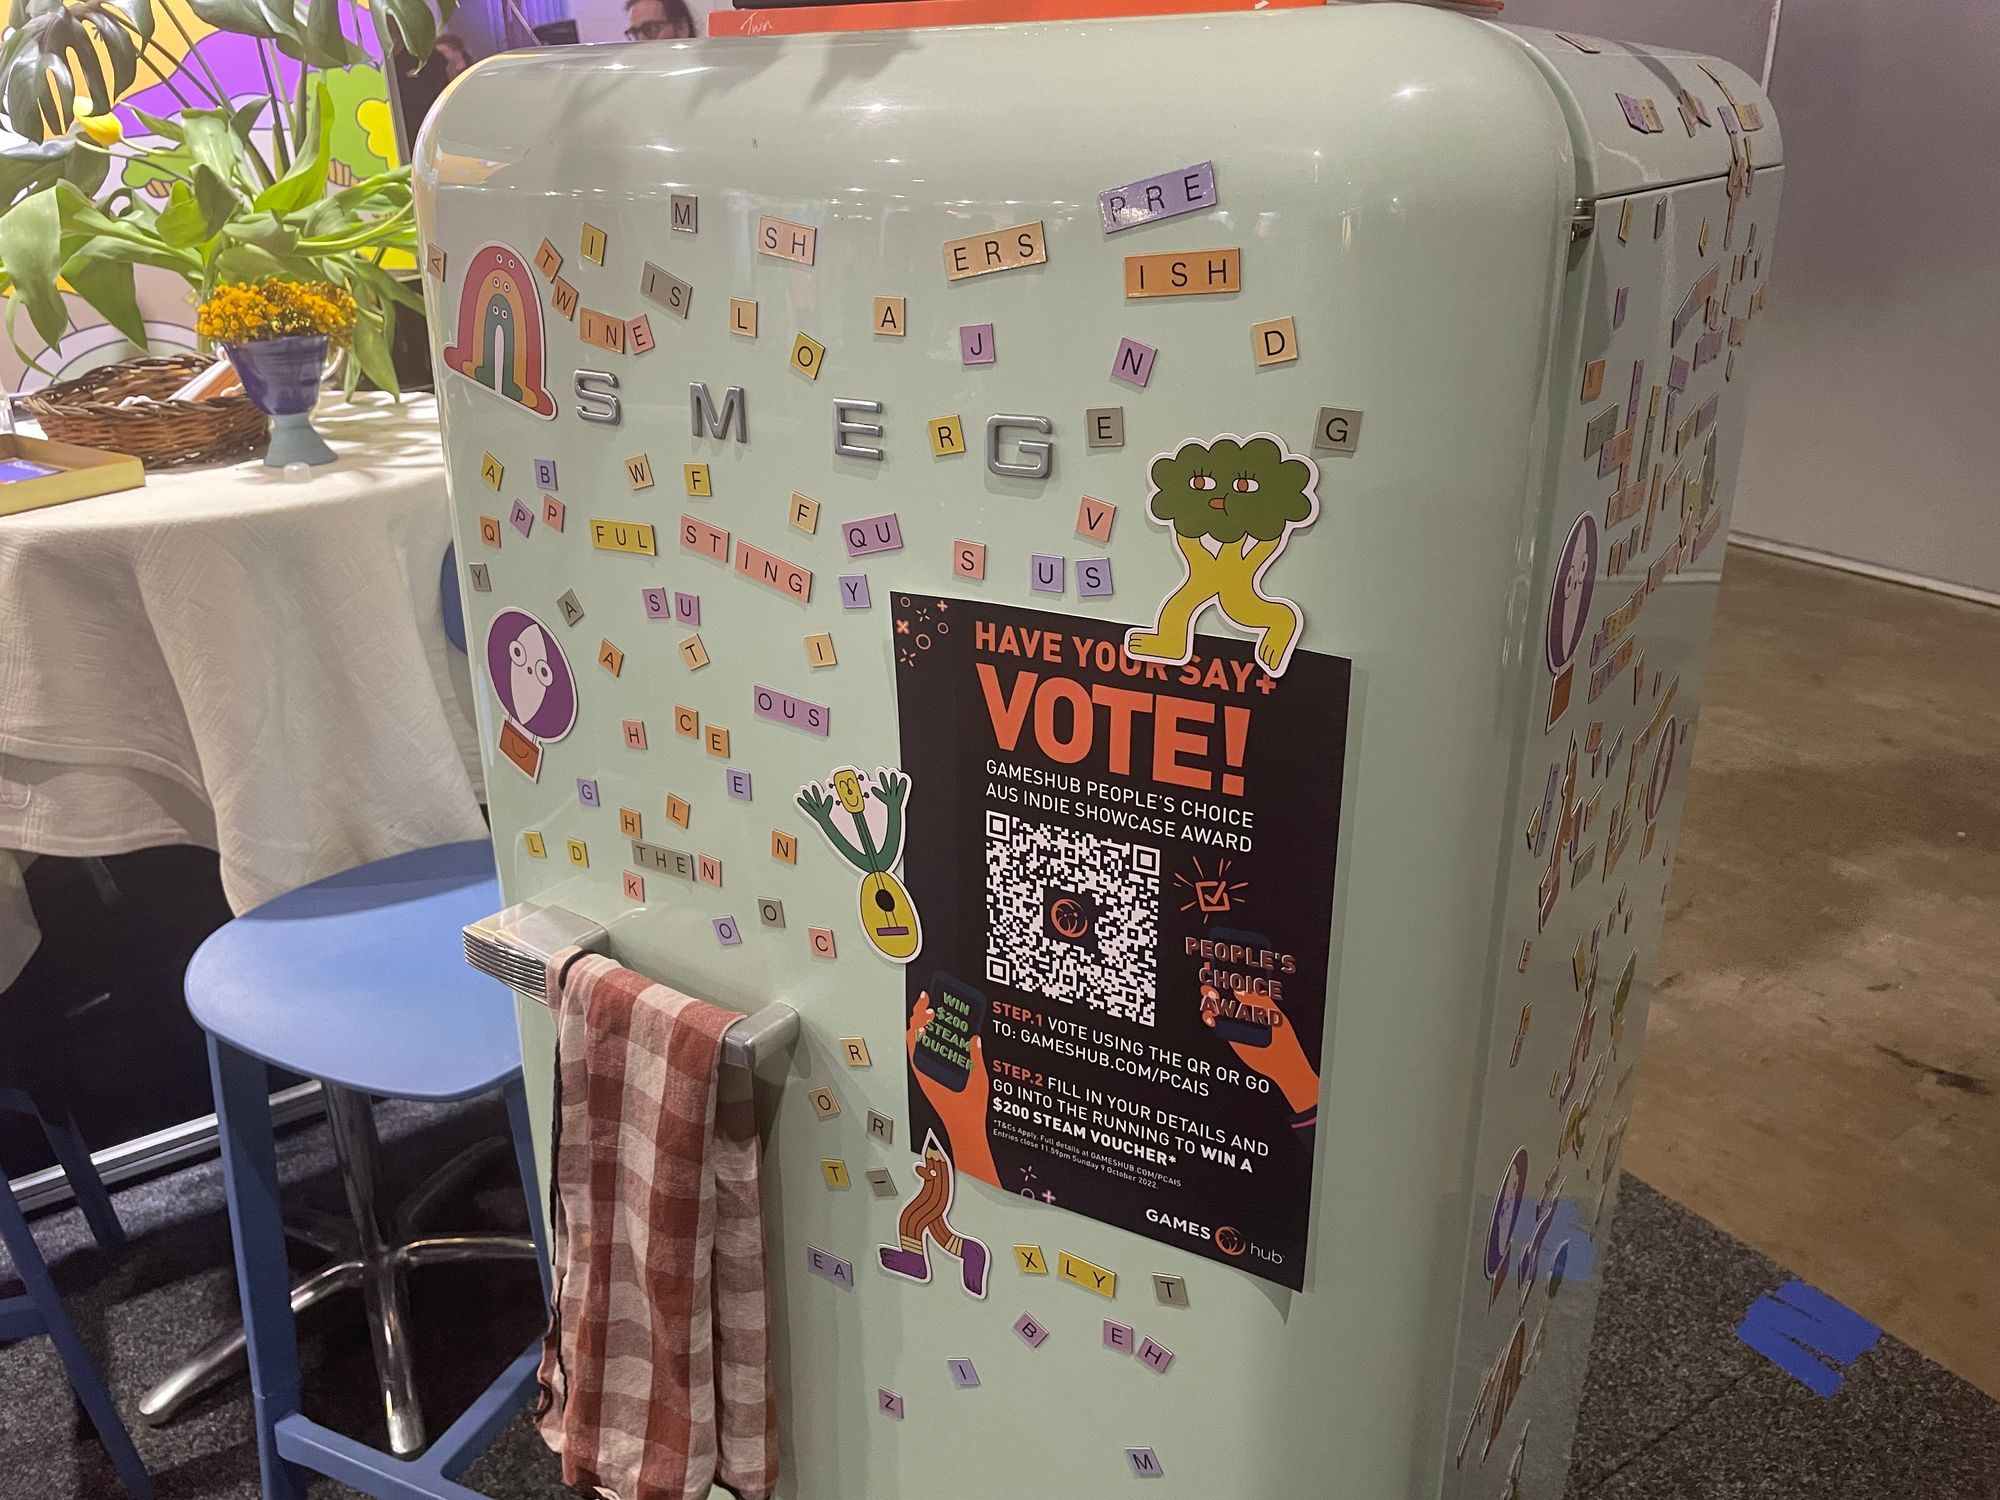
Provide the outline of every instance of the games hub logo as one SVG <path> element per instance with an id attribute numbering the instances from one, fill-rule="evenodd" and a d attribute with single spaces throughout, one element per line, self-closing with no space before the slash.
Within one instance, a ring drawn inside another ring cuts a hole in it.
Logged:
<path id="1" fill-rule="evenodd" d="M 1048 890 L 1044 916 L 1045 934 L 1051 938 L 1087 947 L 1094 947 L 1094 935 L 1098 921 L 1097 904 L 1088 892 L 1052 886 Z"/>
<path id="2" fill-rule="evenodd" d="M 1199 1221 L 1149 1208 L 1144 1214 L 1148 1223 L 1184 1235 L 1197 1242 L 1211 1244 L 1224 1256 L 1232 1260 L 1250 1256 L 1273 1266 L 1283 1264 L 1286 1258 L 1282 1253 L 1266 1249 L 1255 1244 L 1240 1230 L 1233 1225 L 1211 1226 Z"/>

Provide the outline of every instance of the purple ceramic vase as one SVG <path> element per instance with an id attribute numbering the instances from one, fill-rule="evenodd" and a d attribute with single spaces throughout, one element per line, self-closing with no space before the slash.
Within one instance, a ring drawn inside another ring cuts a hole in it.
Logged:
<path id="1" fill-rule="evenodd" d="M 318 395 L 327 349 L 327 337 L 322 334 L 304 334 L 222 345 L 253 404 L 273 417 L 272 435 L 265 465 L 281 468 L 290 463 L 320 464 L 333 461 L 336 455 L 311 426 L 310 415 Z"/>

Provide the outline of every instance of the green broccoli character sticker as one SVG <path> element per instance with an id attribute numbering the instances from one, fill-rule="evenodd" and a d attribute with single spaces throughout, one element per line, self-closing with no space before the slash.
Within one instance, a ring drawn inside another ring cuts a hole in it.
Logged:
<path id="1" fill-rule="evenodd" d="M 1312 524 L 1318 513 L 1317 468 L 1311 459 L 1289 452 L 1280 437 L 1263 432 L 1244 439 L 1228 433 L 1206 442 L 1187 441 L 1175 452 L 1156 456 L 1150 468 L 1152 520 L 1171 529 L 1185 568 L 1182 582 L 1162 603 L 1152 629 L 1127 632 L 1127 655 L 1184 665 L 1192 655 L 1194 622 L 1212 602 L 1231 623 L 1258 636 L 1256 659 L 1273 678 L 1283 675 L 1304 621 L 1296 603 L 1265 594 L 1261 581 L 1295 529 Z"/>

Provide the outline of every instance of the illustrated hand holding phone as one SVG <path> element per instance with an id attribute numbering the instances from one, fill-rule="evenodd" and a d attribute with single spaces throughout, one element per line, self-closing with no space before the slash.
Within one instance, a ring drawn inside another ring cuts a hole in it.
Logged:
<path id="1" fill-rule="evenodd" d="M 999 1176 L 986 1130 L 992 1083 L 983 1048 L 985 998 L 976 991 L 938 975 L 941 999 L 945 996 L 968 1037 L 961 1052 L 951 1032 L 957 1029 L 941 1019 L 928 990 L 921 992 L 906 1033 L 906 1048 L 914 1075 L 948 1135 L 955 1170 L 999 1187 Z M 927 1042 L 925 1034 L 935 1026 L 937 1030 Z"/>
<path id="2" fill-rule="evenodd" d="M 1243 1065 L 1269 1079 L 1280 1090 L 1295 1115 L 1302 1115 L 1316 1108 L 1320 1081 L 1318 1071 L 1307 1057 L 1297 1032 L 1282 1011 L 1266 1000 L 1259 1003 L 1267 1007 L 1272 1018 L 1267 1040 L 1248 1040 L 1226 1028 L 1220 1020 L 1210 1019 L 1210 1025 L 1229 1040 L 1232 1049 Z"/>

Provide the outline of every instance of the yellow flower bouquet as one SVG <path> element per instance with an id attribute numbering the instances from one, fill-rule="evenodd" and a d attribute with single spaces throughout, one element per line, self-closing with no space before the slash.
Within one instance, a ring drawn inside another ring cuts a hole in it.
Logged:
<path id="1" fill-rule="evenodd" d="M 357 315 L 356 301 L 349 293 L 325 281 L 303 282 L 271 277 L 255 283 L 219 286 L 198 309 L 196 331 L 201 337 L 225 345 L 299 335 L 325 335 L 331 348 L 345 347 L 353 333 Z"/>
<path id="2" fill-rule="evenodd" d="M 354 297 L 329 282 L 270 277 L 254 282 L 218 286 L 198 308 L 196 330 L 201 337 L 220 345 L 235 368 L 251 401 L 273 417 L 272 440 L 264 462 L 271 466 L 332 462 L 336 455 L 311 427 L 310 414 L 318 395 L 328 348 L 344 346 L 353 336 L 358 316 Z"/>

